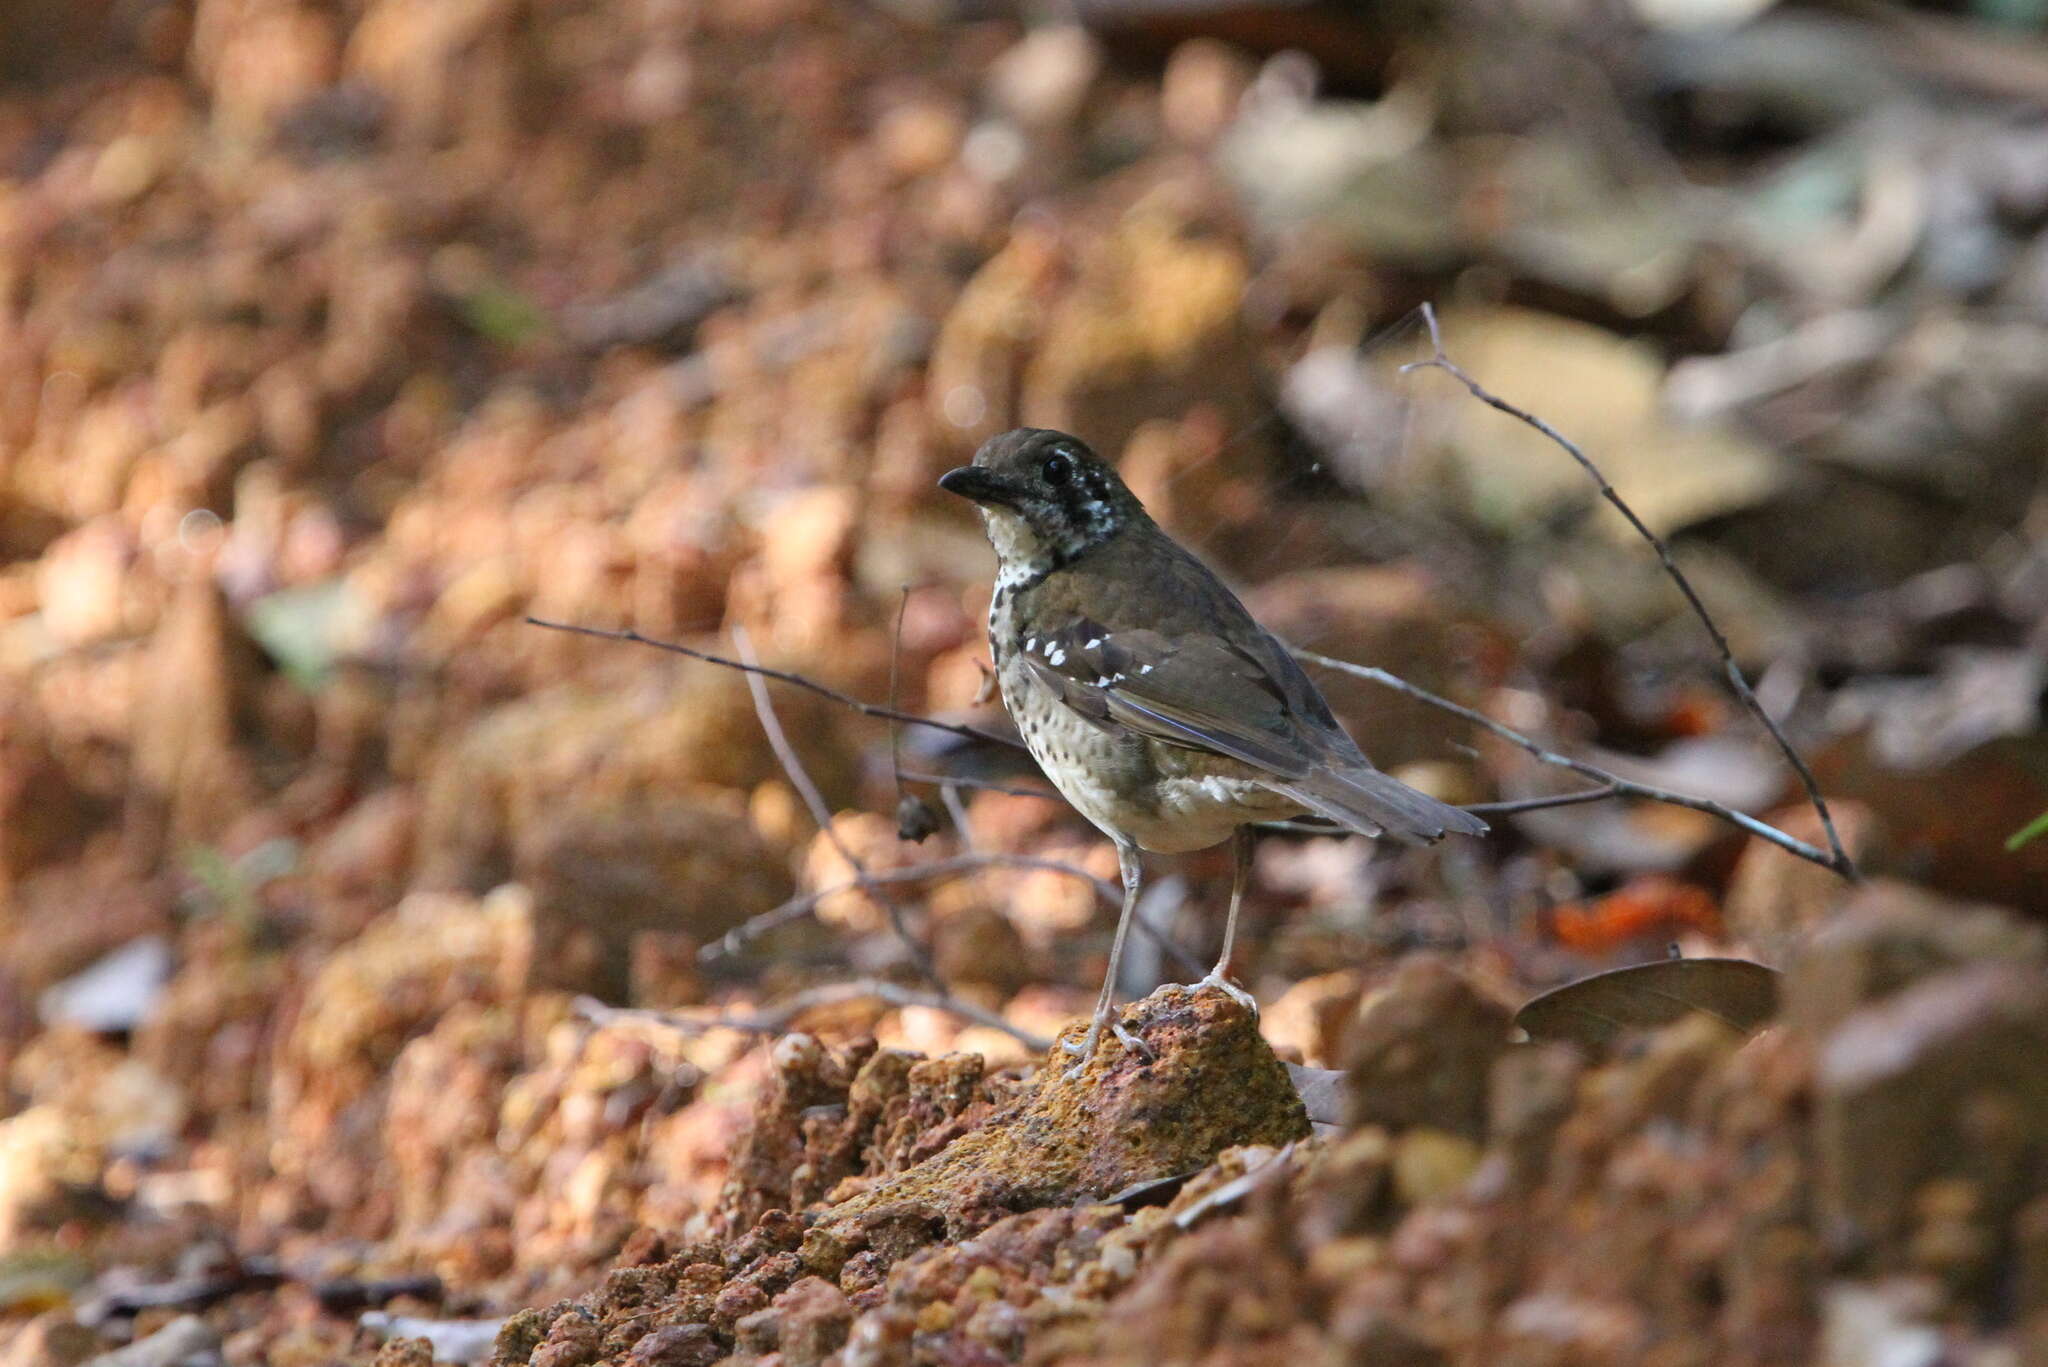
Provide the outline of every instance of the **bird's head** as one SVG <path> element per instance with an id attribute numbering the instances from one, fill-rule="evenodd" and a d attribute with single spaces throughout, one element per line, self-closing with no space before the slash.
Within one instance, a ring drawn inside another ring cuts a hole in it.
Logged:
<path id="1" fill-rule="evenodd" d="M 951 470 L 939 479 L 940 488 L 974 501 L 981 510 L 991 541 L 1004 563 L 1039 568 L 1062 566 L 1146 519 L 1142 506 L 1114 471 L 1078 438 L 1051 429 L 1019 428 L 991 438 L 978 451 L 972 464 Z"/>

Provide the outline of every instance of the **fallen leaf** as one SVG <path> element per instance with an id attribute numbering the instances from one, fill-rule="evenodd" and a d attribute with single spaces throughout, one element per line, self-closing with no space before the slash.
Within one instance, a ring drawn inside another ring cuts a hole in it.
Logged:
<path id="1" fill-rule="evenodd" d="M 1669 959 L 1630 966 L 1590 976 L 1539 995 L 1517 1011 L 1515 1022 L 1531 1039 L 1603 1047 L 1628 1031 L 1666 1025 L 1695 1012 L 1713 1017 L 1740 1034 L 1751 1033 L 1776 1014 L 1779 972 L 1752 961 L 1735 959 Z"/>
<path id="2" fill-rule="evenodd" d="M 1313 1124 L 1343 1125 L 1346 1121 L 1349 1098 L 1348 1076 L 1345 1070 L 1318 1068 L 1286 1062 L 1286 1068 Z"/>

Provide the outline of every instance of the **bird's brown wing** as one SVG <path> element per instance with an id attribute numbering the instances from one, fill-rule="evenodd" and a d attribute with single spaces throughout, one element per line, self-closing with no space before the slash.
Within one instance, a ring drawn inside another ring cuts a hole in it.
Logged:
<path id="1" fill-rule="evenodd" d="M 1083 616 L 1041 630 L 1024 643 L 1024 660 L 1040 681 L 1074 711 L 1107 729 L 1124 728 L 1152 739 L 1226 755 L 1285 779 L 1300 778 L 1316 767 L 1323 749 L 1294 721 L 1285 687 L 1258 659 L 1219 636 L 1203 633 L 1172 637 L 1148 628 L 1113 630 Z"/>
<path id="2" fill-rule="evenodd" d="M 1337 725 L 1301 724 L 1300 690 L 1306 688 L 1318 714 L 1328 715 L 1311 685 L 1290 675 L 1291 658 L 1264 632 L 1246 646 L 1206 632 L 1174 637 L 1146 628 L 1113 631 L 1088 618 L 1077 618 L 1025 640 L 1024 659 L 1039 681 L 1074 711 L 1102 727 L 1233 758 L 1262 771 L 1268 786 L 1310 810 L 1367 835 L 1387 834 L 1412 843 L 1431 843 L 1451 831 L 1480 836 L 1488 829 L 1477 817 L 1428 797 L 1373 767 L 1347 738 L 1335 746 L 1326 737 Z M 1285 664 L 1278 667 L 1259 655 L 1277 656 Z"/>

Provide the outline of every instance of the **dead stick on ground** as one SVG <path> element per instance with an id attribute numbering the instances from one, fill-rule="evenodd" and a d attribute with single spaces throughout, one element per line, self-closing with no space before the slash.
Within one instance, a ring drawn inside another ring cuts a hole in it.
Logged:
<path id="1" fill-rule="evenodd" d="M 1651 529 L 1624 500 L 1584 451 L 1544 420 L 1487 390 L 1448 357 L 1433 306 L 1426 302 L 1420 308 L 1434 351 L 1431 358 L 1402 369 L 1435 368 L 1457 380 L 1475 399 L 1539 432 L 1571 457 L 1592 480 L 1600 493 L 1649 545 L 1712 641 L 1728 685 L 1743 705 L 1765 729 L 1801 783 L 1825 833 L 1830 857 L 1819 860 L 1848 881 L 1858 881 L 1858 872 L 1842 844 L 1815 776 L 1776 722 L 1757 699 L 1726 638 L 1687 577 L 1677 565 L 1667 543 Z M 1588 766 L 1578 772 L 1613 783 L 1613 778 Z M 1711 812 L 1720 804 L 1703 805 L 1694 800 L 1680 804 Z M 1756 822 L 1779 838 L 1781 846 L 1792 838 Z"/>
<path id="2" fill-rule="evenodd" d="M 921 991 L 883 980 L 861 979 L 848 982 L 827 984 L 795 994 L 768 1011 L 743 1016 L 720 1014 L 697 1017 L 649 1009 L 611 1007 L 588 997 L 577 998 L 576 1012 L 596 1025 L 643 1024 L 692 1034 L 720 1028 L 767 1034 L 779 1033 L 805 1011 L 842 1002 L 871 998 L 896 1007 L 920 1007 L 942 1011 L 1011 1036 L 1031 1051 L 1041 1053 L 1050 1047 L 1052 1041 L 1020 1028 L 983 1007 L 940 993 Z"/>
<path id="3" fill-rule="evenodd" d="M 892 927 L 921 976 L 936 987 L 944 989 L 926 948 L 912 932 L 901 905 L 877 882 L 834 826 L 832 813 L 784 733 L 767 692 L 745 628 L 734 627 L 734 639 L 743 663 L 750 667 L 746 677 L 760 724 L 787 776 L 796 787 L 821 830 L 853 872 L 864 891 L 883 906 Z"/>

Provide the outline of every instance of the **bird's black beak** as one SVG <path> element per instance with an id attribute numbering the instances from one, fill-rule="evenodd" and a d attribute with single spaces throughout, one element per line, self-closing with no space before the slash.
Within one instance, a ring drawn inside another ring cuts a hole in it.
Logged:
<path id="1" fill-rule="evenodd" d="M 1018 493 L 1007 480 L 980 466 L 962 466 L 946 472 L 937 482 L 942 489 L 980 504 L 1014 507 L 1018 500 Z"/>

